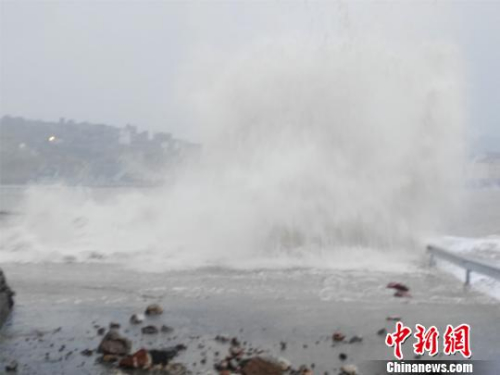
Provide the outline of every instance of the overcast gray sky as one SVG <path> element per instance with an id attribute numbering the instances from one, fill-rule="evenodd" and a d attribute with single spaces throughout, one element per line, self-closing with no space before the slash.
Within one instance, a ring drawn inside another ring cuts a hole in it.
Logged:
<path id="1" fill-rule="evenodd" d="M 1 92 L 0 115 L 8 114 L 41 119 L 53 120 L 63 117 L 83 121 L 106 123 L 121 126 L 129 122 L 145 129 L 172 131 L 176 135 L 190 137 L 193 133 L 177 111 L 173 100 L 176 77 L 186 64 L 214 51 L 230 54 L 234 49 L 256 40 L 281 34 L 300 33 L 322 36 L 343 32 L 379 34 L 384 38 L 404 38 L 412 42 L 441 40 L 457 44 L 465 58 L 467 73 L 467 102 L 469 106 L 469 122 L 475 135 L 492 139 L 500 136 L 500 1 L 472 1 L 452 2 L 432 1 L 396 2 L 362 1 L 319 2 L 309 1 L 285 2 L 279 1 L 241 2 L 100 1 L 9 1 L 1 0 Z"/>

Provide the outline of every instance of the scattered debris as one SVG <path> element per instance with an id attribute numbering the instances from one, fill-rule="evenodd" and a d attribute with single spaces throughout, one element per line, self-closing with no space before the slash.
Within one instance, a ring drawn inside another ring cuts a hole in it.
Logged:
<path id="1" fill-rule="evenodd" d="M 217 342 L 222 343 L 226 343 L 230 341 L 230 338 L 227 336 L 221 335 L 217 335 L 214 340 Z"/>
<path id="2" fill-rule="evenodd" d="M 332 336 L 333 341 L 338 342 L 340 342 L 344 340 L 346 336 L 343 333 L 339 332 L 334 332 Z"/>
<path id="3" fill-rule="evenodd" d="M 80 354 L 84 356 L 92 356 L 93 354 L 93 350 L 87 349 L 85 349 L 81 351 Z"/>
<path id="4" fill-rule="evenodd" d="M 290 368 L 291 370 L 291 365 L 290 360 L 289 362 L 286 358 L 280 357 L 277 360 L 277 362 L 280 366 L 283 371 L 288 371 Z"/>
<path id="5" fill-rule="evenodd" d="M 354 365 L 345 365 L 341 367 L 340 370 L 341 375 L 356 375 L 358 374 L 358 370 L 356 366 Z"/>
<path id="6" fill-rule="evenodd" d="M 277 362 L 272 361 L 259 357 L 254 357 L 244 362 L 241 366 L 241 374 L 248 375 L 281 375 L 284 371 L 281 365 Z"/>
<path id="7" fill-rule="evenodd" d="M 311 371 L 307 366 L 301 366 L 298 370 L 294 371 L 292 369 L 291 374 L 292 375 L 313 375 L 312 369 Z"/>
<path id="8" fill-rule="evenodd" d="M 12 310 L 14 303 L 14 298 L 13 298 L 15 294 L 12 290 L 7 283 L 6 277 L 0 268 L 0 328 L 6 320 L 8 316 Z"/>
<path id="9" fill-rule="evenodd" d="M 377 331 L 377 335 L 383 335 L 387 334 L 387 330 L 386 328 L 382 328 Z"/>
<path id="10" fill-rule="evenodd" d="M 411 297 L 411 294 L 409 292 L 399 291 L 399 290 L 394 293 L 395 298 L 396 297 L 409 297 L 407 298 Z"/>
<path id="11" fill-rule="evenodd" d="M 5 371 L 8 372 L 17 372 L 18 366 L 18 365 L 17 361 L 14 360 L 5 366 Z"/>
<path id="12" fill-rule="evenodd" d="M 178 346 L 163 350 L 151 350 L 149 351 L 152 361 L 153 365 L 160 365 L 164 366 L 168 364 L 179 352 L 180 351 L 186 349 L 183 347 Z"/>
<path id="13" fill-rule="evenodd" d="M 411 297 L 410 293 L 409 292 L 410 288 L 405 285 L 401 283 L 397 282 L 390 282 L 387 286 L 387 288 L 393 289 L 397 290 L 396 291 L 394 295 L 396 297 Z"/>
<path id="14" fill-rule="evenodd" d="M 166 366 L 165 365 L 165 370 L 168 375 L 185 375 L 189 374 L 188 370 L 187 369 L 183 364 L 177 363 L 171 363 Z"/>
<path id="15" fill-rule="evenodd" d="M 141 331 L 144 334 L 155 334 L 159 333 L 158 327 L 150 325 L 142 328 Z"/>
<path id="16" fill-rule="evenodd" d="M 160 330 L 161 330 L 162 333 L 170 333 L 174 331 L 175 330 L 171 327 L 166 325 L 162 325 Z"/>
<path id="17" fill-rule="evenodd" d="M 162 350 L 151 350 L 141 349 L 134 353 L 123 358 L 119 363 L 119 367 L 131 369 L 165 368 L 169 363 L 180 351 L 185 349 L 185 345 L 177 345 L 177 346 Z"/>
<path id="18" fill-rule="evenodd" d="M 150 367 L 152 363 L 151 357 L 149 353 L 146 349 L 141 349 L 136 352 L 123 358 L 119 363 L 119 367 L 133 369 L 146 369 Z"/>
<path id="19" fill-rule="evenodd" d="M 160 315 L 163 313 L 163 309 L 160 305 L 156 304 L 152 304 L 148 306 L 147 307 L 145 311 L 145 315 L 148 316 Z"/>
<path id="20" fill-rule="evenodd" d="M 111 354 L 106 354 L 99 358 L 102 363 L 113 363 L 117 362 L 120 358 L 120 356 L 119 355 Z"/>
<path id="21" fill-rule="evenodd" d="M 388 321 L 400 321 L 401 319 L 401 317 L 399 316 L 389 316 L 385 319 Z"/>
<path id="22" fill-rule="evenodd" d="M 179 351 L 183 351 L 187 349 L 187 346 L 183 344 L 177 344 L 175 347 L 175 348 L 179 353 Z"/>
<path id="23" fill-rule="evenodd" d="M 133 324 L 140 324 L 145 320 L 145 316 L 142 314 L 133 314 L 130 318 L 130 323 Z"/>
<path id="24" fill-rule="evenodd" d="M 228 344 L 226 355 L 222 354 L 218 345 L 213 346 L 213 342 L 205 341 L 203 336 L 189 336 L 189 340 L 198 340 L 192 343 L 197 349 L 199 357 L 191 364 L 195 373 L 206 372 L 204 367 L 213 361 L 216 372 L 220 375 L 284 375 L 310 375 L 319 371 L 315 363 L 295 367 L 285 358 L 269 356 L 269 352 L 260 348 L 247 345 L 247 341 L 241 341 L 236 337 L 217 335 L 214 340 L 218 344 Z M 164 373 L 170 375 L 186 375 L 191 373 L 183 363 L 171 363 L 181 350 L 185 350 L 187 346 L 180 344 L 166 349 L 160 348 L 154 349 L 142 348 L 131 354 L 132 344 L 130 340 L 119 333 L 120 323 L 109 322 L 109 331 L 92 322 L 98 334 L 103 336 L 97 350 L 84 349 L 79 352 L 83 357 L 91 357 L 96 352 L 103 354 L 95 361 L 106 365 L 118 374 L 123 374 L 128 370 L 150 370 L 154 373 Z M 133 314 L 130 318 L 130 324 L 142 324 L 147 316 L 161 315 L 163 311 L 160 305 L 154 304 L 147 307 L 144 314 Z M 174 331 L 173 326 L 159 325 L 152 325 L 140 326 L 142 334 L 170 333 Z M 46 361 L 56 362 L 67 359 L 71 355 L 79 351 L 72 350 L 68 351 L 64 345 L 60 348 L 51 344 L 53 350 L 62 353 L 55 358 L 46 352 Z M 347 339 L 343 332 L 335 331 L 330 338 L 334 343 L 347 342 L 351 344 L 363 342 L 363 336 L 355 335 Z M 342 375 L 357 375 L 358 371 L 355 365 L 344 365 L 340 369 Z M 17 362 L 5 367 L 6 372 L 17 372 Z M 321 336 L 314 344 L 319 345 L 330 340 L 328 336 Z M 287 341 L 279 341 L 279 351 L 287 350 L 288 345 Z M 345 362 L 349 357 L 346 353 L 340 352 L 337 361 Z M 177 339 L 177 335 L 163 336 L 162 340 L 169 341 Z M 143 336 L 143 345 L 152 345 L 153 341 Z M 381 328 L 376 334 L 383 335 L 387 333 L 386 328 Z M 297 343 L 306 349 L 311 342 Z M 389 316 L 386 320 L 396 320 L 400 317 Z M 213 354 L 213 359 L 208 357 Z M 79 367 L 84 366 L 84 361 Z M 86 333 L 92 333 L 91 329 Z"/>
<path id="25" fill-rule="evenodd" d="M 98 348 L 98 352 L 105 354 L 120 355 L 126 355 L 130 353 L 131 347 L 131 342 L 127 338 L 123 337 L 115 330 L 111 330 L 104 336 Z"/>
<path id="26" fill-rule="evenodd" d="M 282 357 L 276 358 L 262 355 L 263 351 L 251 347 L 245 349 L 246 342 L 241 343 L 236 337 L 230 340 L 230 345 L 227 356 L 219 360 L 214 364 L 214 368 L 218 371 L 219 375 L 243 374 L 244 375 L 280 375 L 286 372 L 300 374 L 297 372 L 293 372 L 290 361 Z M 217 341 L 225 343 L 230 339 L 218 336 Z M 281 348 L 286 348 L 286 342 L 280 342 Z M 219 359 L 219 353 L 215 352 L 214 356 Z M 206 360 L 202 359 L 200 363 L 204 364 Z"/>
<path id="27" fill-rule="evenodd" d="M 363 337 L 358 335 L 354 335 L 356 336 L 351 337 L 349 341 L 350 344 L 357 343 L 361 343 L 363 341 Z"/>
<path id="28" fill-rule="evenodd" d="M 396 290 L 404 292 L 407 292 L 411 289 L 405 285 L 401 283 L 395 282 L 390 282 L 387 286 L 387 288 L 391 288 Z"/>

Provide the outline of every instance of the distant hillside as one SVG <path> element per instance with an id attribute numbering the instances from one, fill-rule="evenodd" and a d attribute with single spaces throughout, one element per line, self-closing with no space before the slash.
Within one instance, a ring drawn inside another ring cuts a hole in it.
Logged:
<path id="1" fill-rule="evenodd" d="M 19 117 L 4 116 L 0 120 L 0 184 L 46 183 L 61 182 L 73 184 L 96 185 L 120 185 L 155 184 L 161 182 L 165 177 L 165 171 L 199 150 L 199 146 L 188 142 L 176 139 L 166 133 L 158 133 L 138 132 L 136 127 L 128 125 L 122 128 L 101 124 L 79 123 L 62 119 L 57 122 L 50 122 L 26 119 Z"/>

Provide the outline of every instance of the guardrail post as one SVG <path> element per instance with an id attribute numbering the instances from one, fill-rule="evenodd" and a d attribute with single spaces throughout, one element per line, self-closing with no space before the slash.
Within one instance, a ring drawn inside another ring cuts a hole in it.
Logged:
<path id="1" fill-rule="evenodd" d="M 430 261 L 431 265 L 436 263 L 436 259 L 439 258 L 447 261 L 465 270 L 465 287 L 469 286 L 471 283 L 471 273 L 474 272 L 490 277 L 496 280 L 500 281 L 500 266 L 485 260 L 474 259 L 468 256 L 451 252 L 436 246 L 428 245 L 427 250 L 430 255 Z"/>

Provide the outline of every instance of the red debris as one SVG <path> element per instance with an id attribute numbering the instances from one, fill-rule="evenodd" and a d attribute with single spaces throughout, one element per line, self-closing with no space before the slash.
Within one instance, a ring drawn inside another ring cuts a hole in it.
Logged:
<path id="1" fill-rule="evenodd" d="M 344 340 L 345 339 L 345 335 L 343 333 L 339 332 L 334 332 L 332 336 L 333 341 L 338 342 L 340 342 Z"/>
<path id="2" fill-rule="evenodd" d="M 394 295 L 396 297 L 411 297 L 410 293 L 409 292 L 410 288 L 405 285 L 401 283 L 397 282 L 390 282 L 387 286 L 387 288 L 393 289 L 397 290 L 396 291 Z"/>
<path id="3" fill-rule="evenodd" d="M 133 369 L 145 369 L 149 368 L 152 364 L 152 360 L 150 355 L 148 351 L 144 349 L 140 349 L 140 350 L 131 355 L 125 357 L 119 362 L 119 367 Z"/>
<path id="4" fill-rule="evenodd" d="M 387 288 L 397 289 L 395 290 L 403 292 L 407 292 L 411 289 L 405 285 L 401 283 L 397 282 L 391 282 L 387 285 Z"/>
<path id="5" fill-rule="evenodd" d="M 248 361 L 242 366 L 241 370 L 241 374 L 246 375 L 280 375 L 284 372 L 280 365 L 276 363 L 268 361 L 262 358 L 258 357 L 254 357 Z"/>

